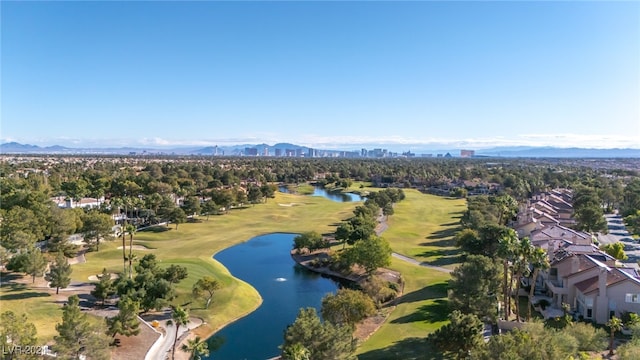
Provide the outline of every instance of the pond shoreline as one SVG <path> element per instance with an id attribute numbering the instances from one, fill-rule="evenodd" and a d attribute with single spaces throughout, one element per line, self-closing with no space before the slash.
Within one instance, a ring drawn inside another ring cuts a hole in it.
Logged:
<path id="1" fill-rule="evenodd" d="M 399 285 L 397 296 L 392 300 L 380 305 L 377 313 L 365 319 L 361 322 L 357 324 L 354 333 L 354 337 L 357 338 L 359 343 L 362 343 L 374 334 L 386 321 L 395 308 L 396 301 L 404 294 L 404 282 L 399 272 L 385 268 L 379 268 L 375 274 L 388 281 L 393 282 Z M 292 249 L 291 254 L 292 259 L 299 265 L 307 269 L 307 270 L 344 281 L 348 281 L 359 285 L 369 277 L 364 273 L 360 274 L 356 273 L 352 273 L 347 275 L 332 270 L 327 267 L 315 267 L 310 264 L 313 260 L 321 258 L 330 258 L 326 250 L 322 250 L 306 254 L 301 254 Z"/>

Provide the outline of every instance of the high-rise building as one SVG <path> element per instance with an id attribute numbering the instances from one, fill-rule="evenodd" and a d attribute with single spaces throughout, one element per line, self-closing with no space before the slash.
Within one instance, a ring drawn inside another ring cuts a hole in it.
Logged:
<path id="1" fill-rule="evenodd" d="M 244 151 L 244 155 L 247 156 L 256 156 L 258 155 L 258 151 L 257 148 L 253 147 L 255 148 L 245 148 Z"/>
<path id="2" fill-rule="evenodd" d="M 463 157 L 473 157 L 475 155 L 475 151 L 473 150 L 460 150 L 460 156 Z"/>

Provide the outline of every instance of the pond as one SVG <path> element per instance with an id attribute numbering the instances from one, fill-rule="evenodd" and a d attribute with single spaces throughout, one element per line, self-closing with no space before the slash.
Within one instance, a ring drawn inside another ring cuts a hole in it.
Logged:
<path id="1" fill-rule="evenodd" d="M 363 199 L 360 195 L 353 193 L 343 193 L 339 191 L 330 191 L 324 188 L 318 186 L 314 186 L 314 192 L 309 196 L 320 196 L 336 202 L 347 202 L 362 201 Z M 279 186 L 279 191 L 285 193 L 291 193 L 286 186 Z"/>
<path id="2" fill-rule="evenodd" d="M 224 328 L 214 335 L 223 338 L 224 344 L 216 351 L 212 351 L 208 359 L 243 360 L 263 360 L 275 357 L 281 353 L 277 346 L 282 344 L 285 327 L 294 321 L 301 307 L 316 307 L 319 313 L 322 298 L 328 293 L 336 292 L 339 285 L 332 280 L 310 271 L 295 263 L 290 256 L 294 237 L 298 234 L 282 233 L 274 233 L 255 237 L 246 242 L 226 249 L 216 254 L 214 258 L 219 261 L 236 277 L 252 285 L 261 295 L 263 302 L 256 311 Z"/>

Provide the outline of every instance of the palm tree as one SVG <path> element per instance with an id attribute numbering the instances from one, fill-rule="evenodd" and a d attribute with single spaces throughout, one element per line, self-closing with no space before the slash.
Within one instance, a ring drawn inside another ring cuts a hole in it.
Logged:
<path id="1" fill-rule="evenodd" d="M 172 307 L 172 311 L 171 315 L 172 319 L 167 321 L 167 325 L 170 326 L 175 324 L 176 328 L 176 331 L 174 340 L 174 344 L 172 350 L 172 359 L 175 359 L 175 348 L 177 344 L 178 335 L 180 326 L 186 326 L 189 322 L 189 315 L 187 310 L 179 306 L 175 307 Z"/>
<path id="2" fill-rule="evenodd" d="M 516 311 L 517 321 L 520 321 L 519 293 L 521 282 L 520 280 L 522 276 L 528 276 L 528 272 L 530 271 L 529 264 L 531 256 L 535 249 L 532 245 L 528 237 L 525 237 L 517 242 L 517 245 L 515 249 L 515 253 L 512 270 L 512 284 L 514 280 L 516 283 L 515 291 L 516 295 Z M 510 296 L 512 293 L 512 285 L 509 290 Z"/>
<path id="3" fill-rule="evenodd" d="M 612 356 L 614 353 L 614 335 L 616 331 L 620 331 L 623 325 L 622 320 L 614 316 L 605 324 L 610 328 L 610 335 L 609 352 L 609 356 Z"/>
<path id="4" fill-rule="evenodd" d="M 132 264 L 134 256 L 133 257 L 132 250 L 132 244 L 134 235 L 136 232 L 136 226 L 135 226 L 131 224 L 127 224 L 124 228 L 125 232 L 129 234 L 129 255 L 127 258 L 125 255 L 125 259 L 128 259 L 129 266 L 128 270 L 130 280 L 132 277 Z M 123 236 L 123 250 L 124 248 L 124 234 Z M 124 249 L 123 252 L 124 254 Z"/>
<path id="5" fill-rule="evenodd" d="M 510 308 L 509 285 L 508 279 L 509 269 L 509 261 L 513 258 L 516 244 L 518 240 L 517 235 L 514 230 L 504 227 L 499 236 L 497 254 L 503 260 L 503 292 L 504 312 L 505 320 L 509 320 Z"/>
<path id="6" fill-rule="evenodd" d="M 532 302 L 534 294 L 537 278 L 540 270 L 547 270 L 550 266 L 547 254 L 545 250 L 541 248 L 536 248 L 531 255 L 531 264 L 534 269 L 530 284 L 529 301 L 527 321 L 531 319 L 531 312 Z"/>
<path id="7" fill-rule="evenodd" d="M 207 342 L 202 340 L 198 335 L 194 340 L 187 340 L 187 344 L 183 344 L 180 349 L 185 352 L 190 353 L 189 360 L 200 360 L 202 356 L 208 356 L 210 352 L 209 351 Z"/>

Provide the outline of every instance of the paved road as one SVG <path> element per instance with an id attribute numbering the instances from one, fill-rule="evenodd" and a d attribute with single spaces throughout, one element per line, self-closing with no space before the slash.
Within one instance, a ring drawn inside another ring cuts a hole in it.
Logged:
<path id="1" fill-rule="evenodd" d="M 453 271 L 451 270 L 446 268 L 430 265 L 424 262 L 419 261 L 401 254 L 393 252 L 392 255 L 393 257 L 415 265 L 421 266 L 433 269 L 439 271 L 443 272 L 450 273 Z"/>
<path id="2" fill-rule="evenodd" d="M 449 273 L 453 271 L 446 268 L 430 265 L 424 262 L 419 261 L 404 255 L 394 252 L 392 254 L 393 257 L 412 264 L 429 268 L 439 271 Z M 388 224 L 386 222 L 386 217 L 382 213 L 381 209 L 378 218 L 378 225 L 376 228 L 376 235 L 378 236 L 388 228 Z"/>
<path id="3" fill-rule="evenodd" d="M 619 242 L 623 243 L 625 253 L 628 257 L 628 259 L 622 262 L 627 266 L 639 269 L 638 261 L 640 261 L 640 244 L 634 241 L 633 239 L 626 229 L 621 216 L 616 214 L 609 214 L 605 215 L 606 220 L 607 220 L 608 234 L 597 234 L 598 241 L 604 245 Z"/>
<path id="4" fill-rule="evenodd" d="M 170 357 L 176 334 L 176 325 L 168 326 L 166 323 L 170 316 L 170 311 L 166 311 L 161 317 L 157 319 L 164 330 L 164 334 L 159 337 L 146 354 L 145 360 L 160 360 L 170 358 Z M 180 342 L 180 338 L 190 330 L 200 325 L 201 321 L 195 321 L 192 318 L 187 327 L 181 326 L 178 331 L 178 343 Z M 178 344 L 176 351 L 177 352 L 181 351 Z"/>

